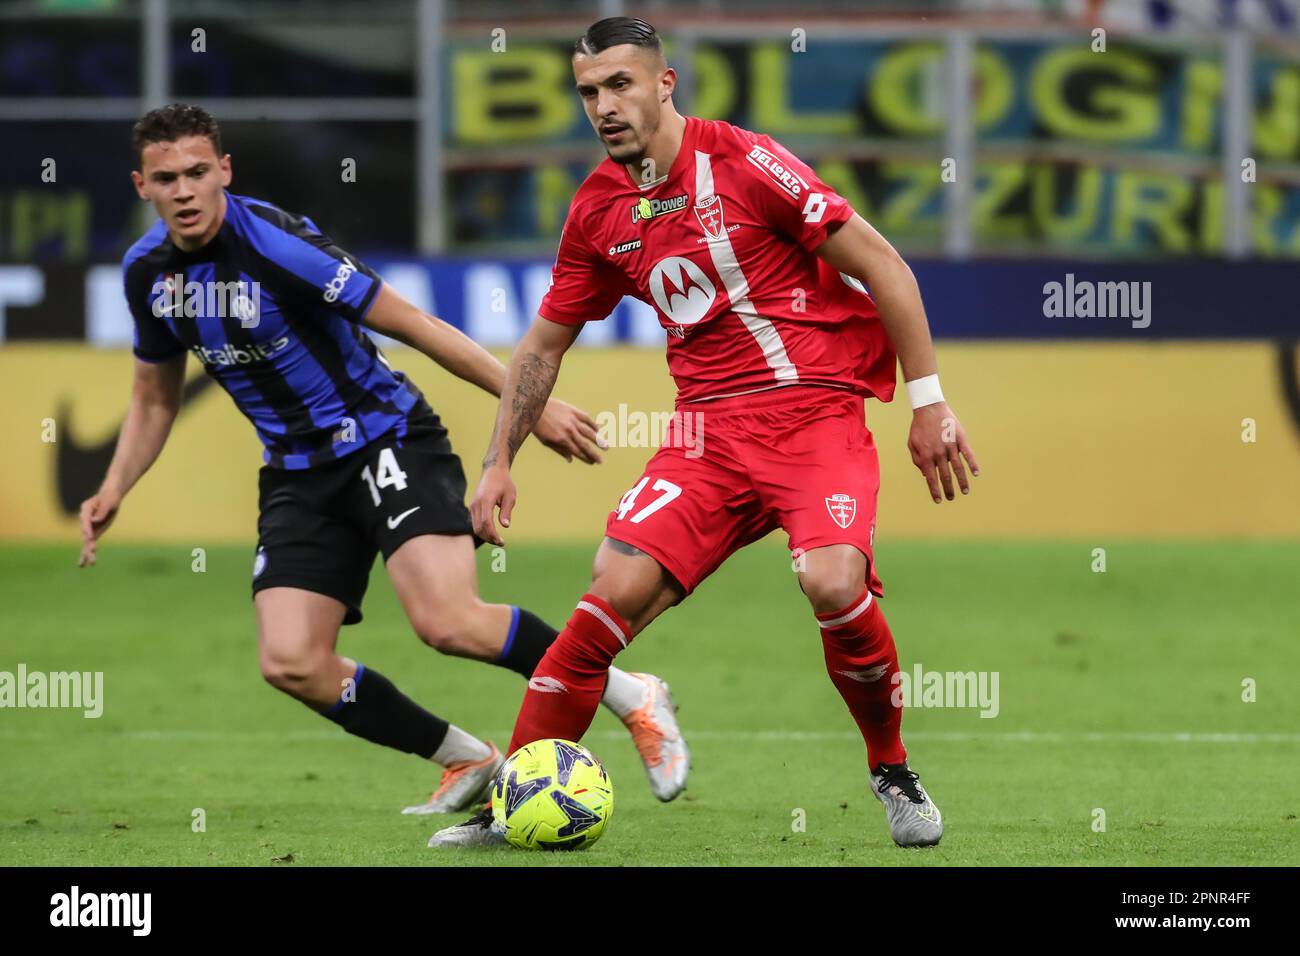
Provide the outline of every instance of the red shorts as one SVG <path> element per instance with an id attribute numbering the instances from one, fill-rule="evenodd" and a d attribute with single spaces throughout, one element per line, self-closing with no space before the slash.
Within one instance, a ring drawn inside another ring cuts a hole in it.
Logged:
<path id="1" fill-rule="evenodd" d="M 649 461 L 642 476 L 607 519 L 606 535 L 650 554 L 690 593 L 734 552 L 780 527 L 786 531 L 793 554 L 832 544 L 851 544 L 868 558 L 868 583 L 873 594 L 882 595 L 882 585 L 874 570 L 873 548 L 880 466 L 873 438 L 865 424 L 863 398 L 846 391 L 818 386 L 787 386 L 767 392 L 682 406 L 674 415 L 659 451 Z"/>

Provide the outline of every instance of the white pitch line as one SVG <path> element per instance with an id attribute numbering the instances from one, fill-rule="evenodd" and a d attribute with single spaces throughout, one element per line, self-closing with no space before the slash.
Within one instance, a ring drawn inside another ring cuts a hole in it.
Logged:
<path id="1" fill-rule="evenodd" d="M 1223 733 L 1201 732 L 1044 732 L 1024 731 L 1002 732 L 972 732 L 916 731 L 903 733 L 904 741 L 1016 743 L 1142 742 L 1153 743 L 1300 743 L 1300 733 Z M 689 740 L 773 742 L 859 740 L 860 736 L 853 732 L 783 731 L 690 731 L 683 731 Z M 626 735 L 618 731 L 602 731 L 591 735 L 606 738 L 618 738 Z"/>
<path id="2" fill-rule="evenodd" d="M 1125 742 L 1167 743 L 1300 743 L 1300 733 L 1147 732 L 1047 732 L 1025 731 L 991 732 L 957 731 L 903 731 L 904 741 L 1018 743 L 1068 743 L 1091 742 L 1102 743 Z M 685 731 L 689 739 L 736 740 L 787 742 L 827 740 L 859 740 L 859 735 L 852 732 L 745 731 Z M 617 732 L 601 732 L 606 736 L 622 736 Z"/>
<path id="3" fill-rule="evenodd" d="M 1260 733 L 1216 732 L 1039 732 L 1033 731 L 979 732 L 915 731 L 902 734 L 906 742 L 1007 743 L 1049 744 L 1130 742 L 1135 743 L 1213 743 L 1236 744 L 1261 743 L 1300 743 L 1300 733 L 1264 732 Z M 98 740 L 159 741 L 307 741 L 345 739 L 339 730 L 289 731 L 160 730 L 97 731 L 93 736 Z M 746 743 L 777 742 L 852 741 L 861 739 L 852 731 L 796 731 L 774 730 L 746 731 L 688 730 L 684 731 L 689 741 L 712 741 Z M 43 740 L 72 737 L 76 734 L 0 729 L 0 740 Z M 622 739 L 628 735 L 623 730 L 601 730 L 588 734 L 587 738 Z M 497 739 L 509 739 L 510 731 L 499 729 L 485 735 Z"/>

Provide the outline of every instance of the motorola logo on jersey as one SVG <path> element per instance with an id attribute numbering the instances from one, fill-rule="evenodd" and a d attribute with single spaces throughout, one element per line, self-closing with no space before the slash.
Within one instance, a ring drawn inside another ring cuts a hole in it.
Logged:
<path id="1" fill-rule="evenodd" d="M 201 362 L 208 366 L 224 367 L 251 364 L 269 359 L 288 345 L 290 339 L 286 336 L 282 336 L 264 345 L 252 344 L 240 347 L 228 342 L 222 349 L 212 349 L 199 345 L 193 346 L 191 350 Z"/>
<path id="2" fill-rule="evenodd" d="M 356 267 L 346 256 L 339 265 L 336 274 L 324 287 L 324 302 L 331 303 L 337 301 L 345 287 L 348 280 L 356 271 Z"/>
<path id="3" fill-rule="evenodd" d="M 649 278 L 650 291 L 658 308 L 671 321 L 680 325 L 691 325 L 700 321 L 708 312 L 716 298 L 717 293 L 714 284 L 698 265 L 689 259 L 677 256 L 669 256 L 655 265 Z"/>

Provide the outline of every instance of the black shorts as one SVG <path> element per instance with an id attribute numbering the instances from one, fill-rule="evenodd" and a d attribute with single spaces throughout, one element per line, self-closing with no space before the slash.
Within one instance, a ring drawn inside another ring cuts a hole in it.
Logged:
<path id="1" fill-rule="evenodd" d="M 422 400 L 411 412 L 405 437 L 390 433 L 337 460 L 298 471 L 262 466 L 259 477 L 258 544 L 253 566 L 252 593 L 271 587 L 295 587 L 331 596 L 346 605 L 345 625 L 362 619 L 361 606 L 375 556 L 381 552 L 386 561 L 403 542 L 422 534 L 462 535 L 474 532 L 465 502 L 466 481 L 460 461 L 437 414 Z"/>

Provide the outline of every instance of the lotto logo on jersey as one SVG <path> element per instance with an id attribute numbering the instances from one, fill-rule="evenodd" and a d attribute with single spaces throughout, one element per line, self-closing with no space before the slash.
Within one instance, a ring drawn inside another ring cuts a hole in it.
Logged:
<path id="1" fill-rule="evenodd" d="M 647 220 L 668 214 L 683 211 L 687 206 L 688 196 L 685 194 L 664 199 L 657 199 L 641 198 L 632 206 L 632 220 L 634 224 L 642 220 Z"/>
<path id="2" fill-rule="evenodd" d="M 808 183 L 771 153 L 759 146 L 755 146 L 746 157 L 748 161 L 763 171 L 795 199 L 800 198 L 804 190 L 808 189 Z"/>

